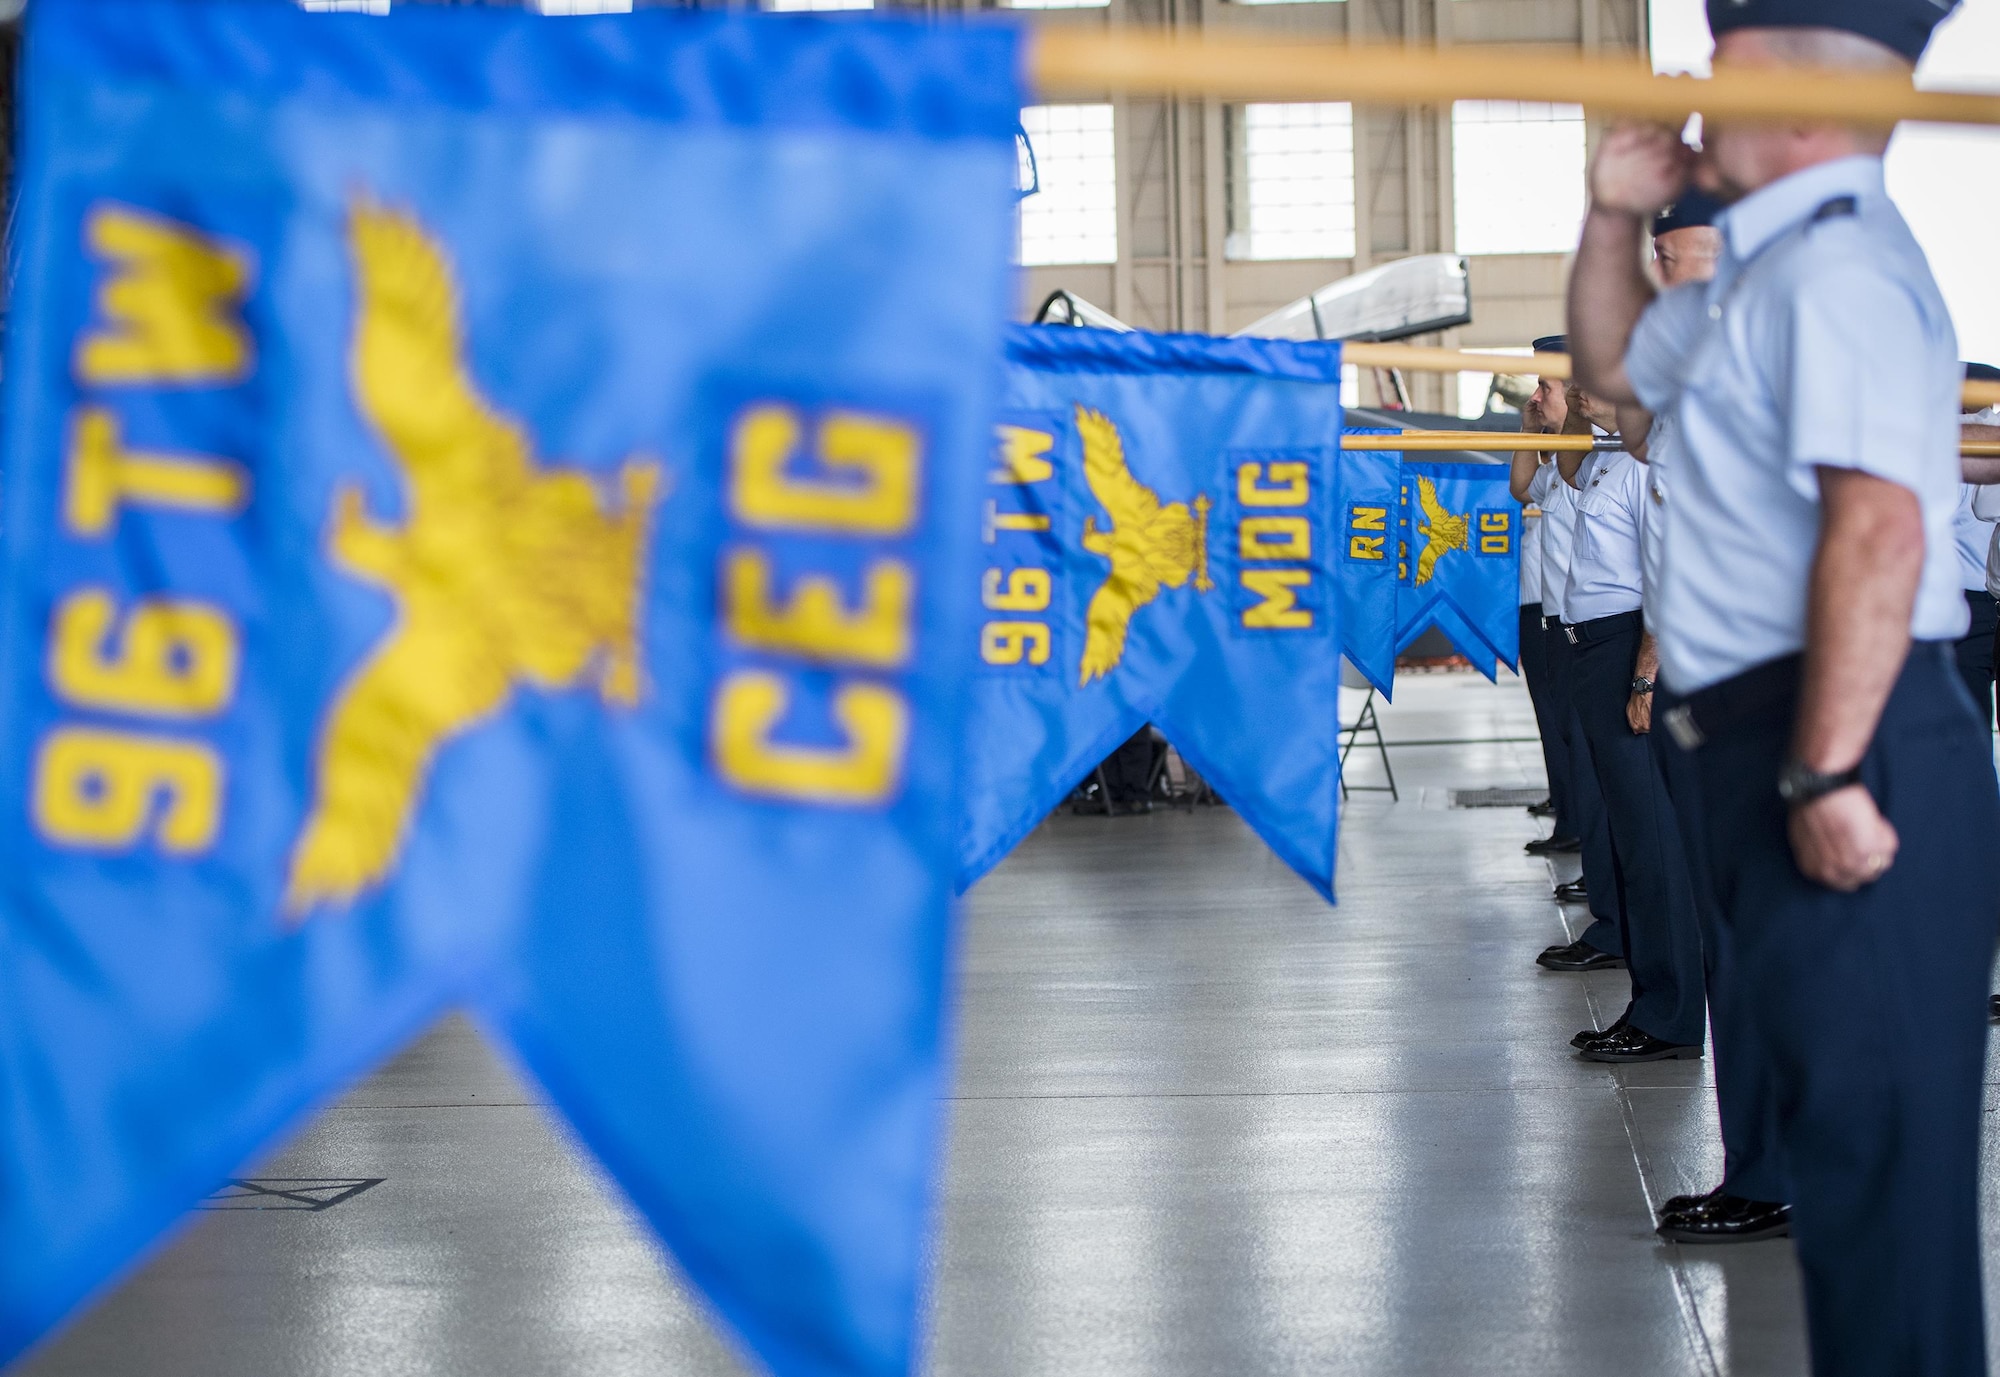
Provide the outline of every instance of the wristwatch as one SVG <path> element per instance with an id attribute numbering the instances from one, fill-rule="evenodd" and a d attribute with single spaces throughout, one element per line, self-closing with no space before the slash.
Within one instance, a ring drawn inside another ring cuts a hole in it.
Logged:
<path id="1" fill-rule="evenodd" d="M 1631 692 L 1636 695 L 1651 695 L 1655 690 L 1655 681 L 1649 677 L 1640 676 L 1633 679 L 1630 686 Z"/>
<path id="2" fill-rule="evenodd" d="M 1821 773 L 1796 760 L 1790 760 L 1781 771 L 1777 783 L 1778 796 L 1790 807 L 1795 808 L 1807 805 L 1831 793 L 1861 783 L 1861 765 L 1836 773 Z"/>

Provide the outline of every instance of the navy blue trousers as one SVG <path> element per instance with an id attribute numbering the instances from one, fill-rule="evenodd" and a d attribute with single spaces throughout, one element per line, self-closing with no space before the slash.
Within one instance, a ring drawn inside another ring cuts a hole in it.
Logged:
<path id="1" fill-rule="evenodd" d="M 1794 1238 L 1803 1276 L 1814 1373 L 1826 1377 L 1985 1377 L 1978 1181 L 1988 978 L 2000 926 L 2000 805 L 1988 733 L 1981 729 L 1946 643 L 1915 646 L 1891 695 L 1863 767 L 1865 783 L 1900 837 L 1899 857 L 1883 879 L 1850 896 L 1808 882 L 1795 866 L 1774 782 L 1788 750 L 1794 708 L 1789 703 L 1710 734 L 1696 757 L 1716 888 L 1733 935 L 1735 964 L 1770 1058 L 1781 1142 L 1792 1191 Z"/>
<path id="2" fill-rule="evenodd" d="M 1732 933 L 1714 887 L 1701 804 L 1699 771 L 1693 756 L 1678 745 L 1662 724 L 1679 700 L 1663 686 L 1656 692 L 1651 740 L 1673 808 L 1693 888 L 1694 904 L 1701 936 L 1714 1078 L 1725 1163 L 1721 1188 L 1728 1194 L 1764 1202 L 1788 1202 L 1791 1197 L 1783 1168 L 1768 1054 L 1745 1001 L 1756 997 L 1744 984 L 1736 967 Z"/>
<path id="3" fill-rule="evenodd" d="M 1616 914 L 1616 884 L 1609 830 L 1598 782 L 1583 736 L 1583 729 L 1575 707 L 1574 685 L 1576 653 L 1560 623 L 1551 618 L 1545 620 L 1544 643 L 1549 671 L 1551 709 L 1560 721 L 1576 832 L 1582 843 L 1581 863 L 1593 921 L 1582 935 L 1582 940 L 1611 955 L 1624 956 L 1622 937 Z"/>
<path id="4" fill-rule="evenodd" d="M 1597 776 L 1610 833 L 1618 923 L 1633 988 L 1628 1021 L 1642 1032 L 1676 1045 L 1701 1045 L 1706 1035 L 1706 1005 L 1701 936 L 1694 904 L 1693 883 L 1659 763 L 1646 737 L 1632 731 L 1626 711 L 1643 631 L 1638 611 L 1576 625 L 1573 695 L 1589 758 Z"/>
<path id="5" fill-rule="evenodd" d="M 1956 643 L 1955 656 L 1958 670 L 1974 702 L 1975 708 L 1991 728 L 1995 716 L 1994 705 L 1996 632 L 2000 632 L 2000 606 L 1992 595 L 1982 590 L 1965 590 L 1965 596 L 1971 620 L 1968 634 Z"/>
<path id="6" fill-rule="evenodd" d="M 1567 736 L 1562 719 L 1555 715 L 1541 603 L 1525 604 L 1519 610 L 1519 656 L 1521 671 L 1529 692 L 1536 719 L 1554 813 L 1553 837 L 1575 836 Z"/>

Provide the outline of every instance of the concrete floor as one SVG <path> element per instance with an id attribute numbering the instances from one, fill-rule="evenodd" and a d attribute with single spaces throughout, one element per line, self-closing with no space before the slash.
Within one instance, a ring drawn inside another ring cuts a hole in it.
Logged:
<path id="1" fill-rule="evenodd" d="M 975 892 L 963 962 L 963 1024 L 929 1368 L 941 1377 L 1299 1374 L 1791 1374 L 1805 1371 L 1795 1268 L 1787 1242 L 1705 1250 L 1661 1245 L 1650 1232 L 1649 1201 L 1714 1184 L 1720 1161 L 1705 1062 L 1612 1069 L 1576 1060 L 1567 1037 L 1623 1007 L 1623 977 L 1540 974 L 1530 958 L 1564 933 L 1546 866 L 1520 853 L 1536 829 L 1521 810 L 1451 810 L 1450 789 L 1541 782 L 1525 693 L 1460 674 L 1407 678 L 1383 725 L 1394 749 L 1401 800 L 1357 794 L 1342 833 L 1341 908 L 1329 911 L 1227 811 L 1052 822 Z M 468 1024 L 449 1021 L 246 1175 L 281 1193 L 223 1200 L 19 1371 L 26 1377 L 522 1377 L 727 1374 L 743 1371 L 592 1167 Z M 1357 757 L 1355 782 L 1381 778 Z"/>

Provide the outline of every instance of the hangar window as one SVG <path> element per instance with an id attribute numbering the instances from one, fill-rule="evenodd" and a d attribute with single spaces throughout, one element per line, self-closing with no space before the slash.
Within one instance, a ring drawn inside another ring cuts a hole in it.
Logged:
<path id="1" fill-rule="evenodd" d="M 1350 103 L 1249 104 L 1225 111 L 1229 213 L 1225 257 L 1248 260 L 1351 258 L 1355 251 L 1354 125 Z"/>
<path id="2" fill-rule="evenodd" d="M 1585 124 L 1581 106 L 1516 101 L 1458 101 L 1453 108 L 1453 182 L 1456 252 L 1469 254 L 1567 253 L 1576 249 L 1585 212 Z"/>
<path id="3" fill-rule="evenodd" d="M 1048 9 L 1102 7 L 1109 5 L 1109 0 L 1003 0 L 1007 7 L 1021 9 Z"/>
<path id="4" fill-rule="evenodd" d="M 771 11 L 814 11 L 865 10 L 873 8 L 873 0 L 765 0 L 764 8 Z"/>
<path id="5" fill-rule="evenodd" d="M 1115 149 L 1112 105 L 1100 104 L 1030 106 L 1022 111 L 1022 123 L 1032 149 L 1040 191 L 1023 199 L 1020 206 L 1020 262 L 1027 266 L 1114 262 L 1117 256 L 1117 226 Z"/>

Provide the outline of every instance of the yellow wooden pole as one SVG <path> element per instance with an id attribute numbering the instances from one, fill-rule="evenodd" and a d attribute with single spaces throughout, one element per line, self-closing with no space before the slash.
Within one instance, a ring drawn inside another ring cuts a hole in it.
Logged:
<path id="1" fill-rule="evenodd" d="M 1534 449 L 1543 452 L 1589 452 L 1595 448 L 1594 436 L 1549 434 L 1530 436 L 1514 432 L 1411 431 L 1390 435 L 1343 433 L 1340 447 L 1352 451 L 1392 451 L 1423 452 L 1460 450 L 1480 452 Z"/>
<path id="2" fill-rule="evenodd" d="M 1441 451 L 1510 452 L 1531 449 L 1546 453 L 1589 452 L 1596 448 L 1596 437 L 1584 435 L 1412 430 L 1390 435 L 1342 434 L 1341 448 L 1354 451 L 1434 452 Z M 2000 442 L 1970 440 L 1961 446 L 1961 456 L 2000 458 Z"/>
<path id="3" fill-rule="evenodd" d="M 1719 70 L 1711 78 L 1657 76 L 1638 58 L 1581 55 L 1552 48 L 1460 47 L 1440 49 L 1211 34 L 1195 37 L 1131 28 L 1096 32 L 1051 26 L 1033 31 L 1028 54 L 1029 82 L 1042 97 L 1073 98 L 1119 94 L 1269 101 L 1346 100 L 1398 105 L 1436 104 L 1464 98 L 1577 103 L 1596 112 L 1679 124 L 1697 110 L 1710 120 L 1811 120 L 1885 129 L 1903 121 L 2000 126 L 2000 96 L 1915 89 L 1908 77 L 1892 73 L 1816 72 L 1789 69 Z"/>
<path id="4" fill-rule="evenodd" d="M 1342 345 L 1343 361 L 1363 367 L 1400 369 L 1421 372 L 1485 372 L 1541 375 L 1565 379 L 1571 375 L 1571 361 L 1567 354 L 1508 355 L 1391 343 L 1387 344 L 1348 342 Z"/>
<path id="5" fill-rule="evenodd" d="M 1408 345 L 1349 342 L 1343 345 L 1343 361 L 1365 367 L 1394 368 L 1423 372 L 1485 372 L 1533 375 L 1564 379 L 1572 376 L 1571 358 L 1565 354 L 1506 355 Z M 1964 384 L 1963 404 L 1969 411 L 2000 404 L 2000 382 L 1978 381 Z"/>

